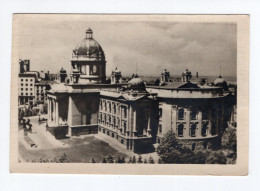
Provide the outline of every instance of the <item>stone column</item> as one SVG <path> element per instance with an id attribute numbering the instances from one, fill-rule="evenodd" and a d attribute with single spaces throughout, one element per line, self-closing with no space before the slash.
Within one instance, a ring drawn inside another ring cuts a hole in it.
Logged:
<path id="1" fill-rule="evenodd" d="M 176 126 L 177 118 L 177 107 L 176 106 L 172 106 L 172 119 L 171 124 L 172 122 L 172 128 L 173 132 L 177 135 L 177 124 Z"/>
<path id="2" fill-rule="evenodd" d="M 56 106 L 55 101 L 56 100 L 52 99 L 53 113 L 53 117 L 54 121 L 53 121 L 55 125 L 56 123 Z"/>
<path id="3" fill-rule="evenodd" d="M 190 108 L 187 108 L 186 115 L 184 116 L 185 118 L 186 125 L 185 126 L 185 130 L 184 137 L 190 137 Z"/>
<path id="4" fill-rule="evenodd" d="M 202 135 L 201 136 L 202 124 L 202 111 L 199 111 L 198 114 L 198 124 L 197 128 L 196 137 L 201 137 Z"/>
<path id="5" fill-rule="evenodd" d="M 131 133 L 132 131 L 132 105 L 130 105 L 128 119 L 128 132 Z"/>
<path id="6" fill-rule="evenodd" d="M 55 123 L 58 127 L 59 123 L 59 112 L 58 101 L 56 98 L 55 103 L 55 107 L 56 115 L 55 113 L 56 119 L 56 123 Z"/>
<path id="7" fill-rule="evenodd" d="M 50 100 L 48 96 L 48 102 L 47 100 L 48 108 L 48 121 L 50 122 L 51 118 L 50 115 L 51 117 L 50 112 L 51 112 L 50 107 Z"/>
<path id="8" fill-rule="evenodd" d="M 209 114 L 208 118 L 209 124 L 208 122 L 207 136 L 211 135 L 211 131 L 212 121 L 211 122 L 212 118 L 212 111 L 213 110 L 209 109 Z"/>
<path id="9" fill-rule="evenodd" d="M 86 65 L 86 74 L 88 77 L 90 73 L 89 69 L 89 65 Z"/>
<path id="10" fill-rule="evenodd" d="M 72 103 L 73 101 L 70 95 L 69 98 L 68 105 L 69 103 L 68 108 L 68 125 L 71 126 L 72 126 Z"/>
<path id="11" fill-rule="evenodd" d="M 134 107 L 133 111 L 134 109 L 133 116 L 133 138 L 135 136 L 136 130 L 136 110 Z"/>
<path id="12" fill-rule="evenodd" d="M 151 111 L 150 113 L 150 108 L 149 106 L 148 113 L 148 121 L 147 132 L 147 136 L 150 136 L 151 134 L 150 120 L 151 116 L 150 115 Z"/>

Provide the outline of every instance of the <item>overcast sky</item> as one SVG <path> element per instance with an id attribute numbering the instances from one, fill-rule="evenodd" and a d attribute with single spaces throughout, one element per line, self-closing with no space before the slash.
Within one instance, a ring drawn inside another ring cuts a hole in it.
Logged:
<path id="1" fill-rule="evenodd" d="M 110 75 L 113 68 L 117 67 L 122 71 L 123 75 L 130 75 L 136 71 L 136 64 L 139 75 L 146 75 L 159 76 L 162 70 L 168 69 L 172 76 L 181 74 L 187 68 L 194 74 L 199 71 L 199 75 L 211 75 L 215 76 L 219 75 L 219 69 L 221 64 L 223 76 L 236 76 L 236 45 L 236 24 L 228 23 L 182 23 L 160 22 L 131 22 L 113 21 L 103 22 L 99 21 L 95 22 L 84 21 L 84 19 L 79 20 L 37 19 L 32 17 L 23 22 L 17 22 L 17 30 L 13 34 L 19 48 L 18 53 L 20 59 L 31 59 L 31 70 L 48 70 L 52 73 L 57 73 L 61 67 L 65 68 L 69 73 L 71 68 L 70 61 L 72 55 L 72 51 L 85 37 L 85 32 L 88 27 L 92 27 L 94 39 L 98 41 L 105 53 L 107 62 L 107 75 Z"/>

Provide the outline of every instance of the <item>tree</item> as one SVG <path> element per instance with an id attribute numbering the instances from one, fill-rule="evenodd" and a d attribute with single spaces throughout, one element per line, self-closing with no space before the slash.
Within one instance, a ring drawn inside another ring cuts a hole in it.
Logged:
<path id="1" fill-rule="evenodd" d="M 125 162 L 125 158 L 126 157 L 122 156 L 121 161 L 121 163 L 125 163 L 126 161 Z"/>
<path id="2" fill-rule="evenodd" d="M 139 155 L 137 163 L 143 163 L 141 155 Z"/>
<path id="3" fill-rule="evenodd" d="M 122 161 L 119 155 L 118 155 L 116 160 L 115 163 L 122 163 Z"/>
<path id="4" fill-rule="evenodd" d="M 47 114 L 48 112 L 48 105 L 45 101 L 42 107 L 42 112 L 43 114 Z"/>
<path id="5" fill-rule="evenodd" d="M 96 163 L 95 159 L 93 158 L 91 158 L 91 163 Z"/>
<path id="6" fill-rule="evenodd" d="M 154 164 L 155 163 L 153 158 L 150 156 L 149 158 L 149 162 L 150 164 Z"/>
<path id="7" fill-rule="evenodd" d="M 102 161 L 102 163 L 107 163 L 107 162 L 106 158 L 103 158 Z"/>
<path id="8" fill-rule="evenodd" d="M 227 159 L 224 154 L 220 151 L 216 151 L 218 152 L 213 152 L 209 153 L 209 155 L 206 160 L 206 163 L 209 164 L 225 164 L 227 163 Z"/>
<path id="9" fill-rule="evenodd" d="M 132 159 L 132 163 L 136 163 L 136 159 L 135 154 Z"/>
<path id="10" fill-rule="evenodd" d="M 232 152 L 236 153 L 237 151 L 237 135 L 236 128 L 226 128 L 225 131 L 222 136 L 221 144 L 222 148 L 227 149 Z"/>
<path id="11" fill-rule="evenodd" d="M 114 163 L 113 157 L 109 154 L 107 158 L 107 162 L 110 163 Z"/>
<path id="12" fill-rule="evenodd" d="M 161 161 L 159 162 L 165 163 L 188 164 L 205 164 L 206 158 L 206 154 L 202 152 L 199 152 L 195 153 L 190 149 L 186 147 L 184 147 L 180 144 L 179 140 L 177 140 L 174 134 L 171 131 L 166 134 L 162 140 L 161 144 L 157 147 L 157 152 L 160 157 Z"/>
<path id="13" fill-rule="evenodd" d="M 158 86 L 160 85 L 160 80 L 158 79 L 157 78 L 154 82 L 155 85 Z"/>

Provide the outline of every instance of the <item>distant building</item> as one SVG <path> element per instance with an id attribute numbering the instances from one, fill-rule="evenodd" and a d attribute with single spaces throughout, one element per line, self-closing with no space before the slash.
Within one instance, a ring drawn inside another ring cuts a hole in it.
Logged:
<path id="1" fill-rule="evenodd" d="M 116 69 L 112 71 L 111 76 L 111 84 L 115 84 L 122 83 L 122 75 L 121 71 L 117 69 L 117 66 Z"/>
<path id="2" fill-rule="evenodd" d="M 41 79 L 40 73 L 35 71 L 30 71 L 30 60 L 21 60 L 19 61 L 20 67 L 18 90 L 19 97 L 18 98 L 18 104 L 21 105 L 25 105 L 32 106 L 36 104 L 43 103 L 47 101 L 46 90 L 49 90 L 49 82 L 43 79 Z"/>
<path id="3" fill-rule="evenodd" d="M 38 73 L 36 72 L 30 71 L 30 60 L 20 60 L 19 62 L 20 68 L 18 86 L 18 104 L 21 105 L 26 105 L 31 106 L 35 104 L 35 84 L 38 80 Z"/>
<path id="4" fill-rule="evenodd" d="M 191 73 L 187 68 L 186 71 L 182 73 L 182 82 L 190 82 L 191 78 L 192 78 L 192 74 Z"/>
<path id="5" fill-rule="evenodd" d="M 166 68 L 161 74 L 161 84 L 167 82 L 171 81 L 170 80 L 170 74 L 168 70 L 167 72 Z"/>

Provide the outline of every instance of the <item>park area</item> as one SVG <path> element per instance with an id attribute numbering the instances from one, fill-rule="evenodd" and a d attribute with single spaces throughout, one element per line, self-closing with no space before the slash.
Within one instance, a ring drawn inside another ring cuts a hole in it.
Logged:
<path id="1" fill-rule="evenodd" d="M 19 130 L 19 161 L 22 162 L 68 162 L 72 163 L 89 162 L 102 162 L 102 160 L 110 155 L 114 158 L 122 157 L 126 157 L 126 155 L 116 149 L 112 147 L 107 143 L 99 139 L 93 135 L 87 135 L 59 140 L 56 140 L 46 129 L 46 122 L 42 123 L 38 122 L 39 116 L 29 117 L 33 129 L 29 132 L 24 133 L 24 129 L 20 127 Z"/>

